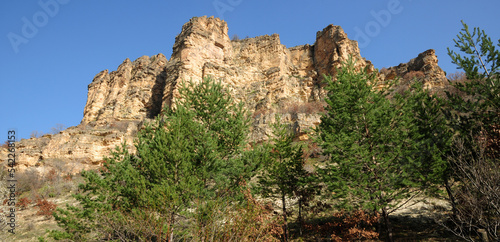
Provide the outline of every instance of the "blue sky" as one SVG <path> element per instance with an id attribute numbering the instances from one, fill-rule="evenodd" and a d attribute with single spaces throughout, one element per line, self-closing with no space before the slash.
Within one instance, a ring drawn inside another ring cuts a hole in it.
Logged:
<path id="1" fill-rule="evenodd" d="M 453 40 L 460 30 L 462 18 L 471 27 L 475 26 L 482 27 L 495 42 L 500 38 L 500 14 L 500 0 L 471 1 L 463 0 L 422 1 L 410 0 L 297 1 L 223 0 L 183 1 L 151 0 L 146 1 L 108 0 L 51 0 L 15 1 L 11 0 L 0 2 L 0 82 L 1 92 L 0 141 L 6 140 L 7 130 L 13 128 L 17 130 L 18 138 L 28 138 L 32 131 L 48 132 L 57 124 L 63 124 L 68 127 L 78 125 L 82 118 L 87 96 L 87 86 L 97 73 L 105 69 L 114 70 L 127 58 L 134 60 L 141 56 L 161 53 L 170 58 L 175 37 L 181 30 L 182 25 L 194 16 L 213 16 L 222 18 L 228 22 L 230 38 L 236 33 L 240 38 L 279 33 L 282 43 L 288 47 L 305 44 L 314 44 L 316 32 L 331 24 L 340 25 L 350 38 L 360 42 L 362 56 L 372 61 L 377 68 L 393 66 L 408 61 L 427 49 L 435 49 L 441 66 L 448 74 L 457 71 L 447 55 L 446 47 L 453 47 Z"/>

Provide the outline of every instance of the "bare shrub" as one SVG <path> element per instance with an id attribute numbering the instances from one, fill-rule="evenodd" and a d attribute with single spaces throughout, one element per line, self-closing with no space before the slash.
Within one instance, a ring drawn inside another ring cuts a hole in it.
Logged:
<path id="1" fill-rule="evenodd" d="M 32 131 L 30 135 L 30 138 L 38 138 L 43 136 L 44 134 L 43 132 L 39 131 L 35 131 L 37 130 L 33 131 Z"/>
<path id="2" fill-rule="evenodd" d="M 451 225 L 444 225 L 456 235 L 466 240 L 473 241 L 478 237 L 492 241 L 498 241 L 500 238 L 499 232 L 500 226 L 500 164 L 498 159 L 490 158 L 486 152 L 487 141 L 483 139 L 475 140 L 476 144 L 472 145 L 472 150 L 470 145 L 466 145 L 464 140 L 458 138 L 454 143 L 454 148 L 449 159 L 453 167 L 455 175 L 460 182 L 458 186 L 454 189 L 454 194 L 456 202 L 454 212 L 449 218 Z"/>
<path id="3" fill-rule="evenodd" d="M 233 211 L 227 210 L 223 215 L 225 223 L 223 225 L 220 238 L 231 238 L 230 241 L 279 241 L 276 236 L 283 234 L 283 228 L 280 221 L 281 217 L 274 216 L 273 210 L 270 204 L 264 205 L 262 204 L 255 199 L 248 188 L 244 187 L 243 190 L 246 202 L 243 206 L 237 206 Z"/>
<path id="4" fill-rule="evenodd" d="M 51 129 L 51 133 L 53 134 L 57 134 L 66 129 L 65 125 L 63 124 L 57 123 L 59 124 L 57 124 L 53 127 Z"/>
<path id="5" fill-rule="evenodd" d="M 115 121 L 109 125 L 109 128 L 121 131 L 122 132 L 126 132 L 129 126 L 130 122 L 128 121 Z"/>
<path id="6" fill-rule="evenodd" d="M 98 219 L 102 222 L 103 226 L 98 227 L 97 229 L 101 234 L 105 235 L 104 240 L 131 241 L 173 241 L 174 236 L 172 233 L 172 227 L 168 220 L 154 211 L 146 208 L 142 208 L 140 209 L 135 209 L 129 212 L 120 211 L 120 210 L 106 212 L 98 215 Z"/>
<path id="7" fill-rule="evenodd" d="M 319 158 L 321 155 L 322 151 L 321 146 L 320 148 L 316 142 L 309 142 L 307 145 L 307 149 L 304 150 L 304 154 L 303 157 L 306 158 Z"/>
<path id="8" fill-rule="evenodd" d="M 68 173 L 64 175 L 63 178 L 64 181 L 71 182 L 73 179 L 73 175 L 69 173 Z"/>
<path id="9" fill-rule="evenodd" d="M 37 190 L 43 186 L 43 180 L 39 172 L 34 169 L 27 169 L 26 171 L 22 172 L 16 174 L 18 183 L 17 182 L 18 190 L 21 194 L 24 192 L 33 191 Z"/>
<path id="10" fill-rule="evenodd" d="M 240 39 L 238 35 L 236 34 L 234 34 L 231 39 L 231 41 L 239 41 Z"/>
<path id="11" fill-rule="evenodd" d="M 58 173 L 57 172 L 54 168 L 52 169 L 45 175 L 45 179 L 50 182 L 55 182 L 58 177 Z"/>
<path id="12" fill-rule="evenodd" d="M 411 71 L 407 73 L 403 76 L 403 82 L 406 82 L 414 80 L 415 78 L 417 79 L 425 77 L 425 74 L 421 71 Z"/>
<path id="13" fill-rule="evenodd" d="M 270 113 L 270 110 L 264 108 L 260 108 L 258 109 L 253 113 L 252 117 L 255 118 L 265 115 Z"/>
<path id="14" fill-rule="evenodd" d="M 285 114 L 299 114 L 297 113 L 312 114 L 321 113 L 325 111 L 326 102 L 322 101 L 314 101 L 310 102 L 287 102 L 279 106 L 282 106 L 278 112 L 278 113 Z M 253 118 L 271 113 L 271 110 L 263 108 L 258 108 L 253 114 Z"/>
<path id="15" fill-rule="evenodd" d="M 62 173 L 66 171 L 68 165 L 68 161 L 66 161 L 59 159 L 56 158 L 48 160 L 47 161 L 46 163 L 48 164 L 59 173 Z"/>
<path id="16" fill-rule="evenodd" d="M 301 113 L 310 114 L 321 113 L 325 111 L 324 107 L 327 106 L 325 102 L 318 101 L 314 101 L 312 102 L 292 102 L 286 103 L 283 107 L 281 111 L 281 113 L 286 114 L 286 113 L 295 114 Z"/>
<path id="17" fill-rule="evenodd" d="M 299 103 L 295 102 L 289 102 L 291 103 L 286 103 L 280 111 L 282 112 L 280 113 L 286 113 L 295 114 L 299 112 Z"/>
<path id="18" fill-rule="evenodd" d="M 36 226 L 35 225 L 33 222 L 30 222 L 27 224 L 26 231 L 31 231 L 35 230 Z"/>
<path id="19" fill-rule="evenodd" d="M 447 78 L 450 82 L 457 83 L 464 83 L 468 81 L 468 80 L 465 73 L 460 71 L 456 71 L 458 72 L 448 74 L 447 77 Z"/>
<path id="20" fill-rule="evenodd" d="M 224 201 L 224 197 L 220 197 L 223 201 L 215 203 L 215 207 L 211 207 L 209 219 L 204 219 L 203 225 L 199 224 L 196 215 L 193 220 L 189 215 L 178 220 L 174 224 L 165 216 L 156 211 L 145 208 L 141 208 L 126 212 L 118 210 L 99 215 L 99 221 L 102 221 L 103 226 L 97 228 L 100 234 L 106 235 L 105 240 L 134 241 L 192 241 L 280 241 L 275 236 L 282 233 L 282 227 L 280 223 L 280 218 L 274 215 L 271 205 L 263 205 L 259 202 L 251 195 L 250 190 L 245 187 L 244 194 L 246 202 L 242 204 L 236 204 Z"/>
<path id="21" fill-rule="evenodd" d="M 384 67 L 382 68 L 381 68 L 379 72 L 380 74 L 384 74 L 386 76 L 391 72 L 388 68 Z"/>

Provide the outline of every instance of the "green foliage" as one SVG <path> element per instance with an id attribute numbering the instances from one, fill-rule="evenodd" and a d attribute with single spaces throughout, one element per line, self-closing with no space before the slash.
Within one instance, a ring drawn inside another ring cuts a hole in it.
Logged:
<path id="1" fill-rule="evenodd" d="M 453 168 L 454 174 L 459 182 L 453 193 L 457 197 L 457 201 L 451 201 L 454 206 L 454 214 L 449 218 L 457 226 L 451 229 L 458 235 L 468 240 L 473 240 L 473 236 L 481 234 L 485 240 L 499 240 L 498 231 L 500 224 L 499 195 L 500 185 L 498 178 L 500 166 L 500 108 L 500 72 L 500 52 L 482 29 L 476 27 L 471 34 L 467 25 L 462 21 L 463 29 L 457 36 L 458 40 L 454 40 L 456 46 L 465 56 L 459 54 L 448 49 L 448 53 L 458 68 L 463 69 L 469 81 L 464 84 L 459 83 L 454 86 L 466 95 L 448 94 L 450 108 L 447 113 L 451 127 L 455 133 L 452 148 L 452 153 L 449 157 L 449 161 Z M 496 45 L 500 48 L 500 39 Z"/>
<path id="2" fill-rule="evenodd" d="M 261 193 L 264 197 L 273 197 L 280 198 L 282 203 L 283 216 L 285 224 L 284 227 L 284 237 L 285 241 L 287 237 L 287 209 L 286 202 L 287 198 L 291 198 L 296 197 L 300 200 L 314 192 L 313 176 L 304 169 L 304 165 L 303 148 L 298 145 L 294 145 L 293 140 L 295 136 L 289 125 L 282 123 L 279 115 L 276 115 L 276 122 L 272 124 L 273 132 L 272 145 L 269 147 L 270 151 L 270 156 L 268 162 L 263 166 L 262 174 L 258 177 L 259 189 Z"/>
<path id="3" fill-rule="evenodd" d="M 401 96 L 397 97 L 399 102 L 404 102 L 404 112 L 413 115 L 412 128 L 409 133 L 414 146 L 412 157 L 419 166 L 420 174 L 419 179 L 424 189 L 428 192 L 436 193 L 450 178 L 451 173 L 447 158 L 450 152 L 451 142 L 453 134 L 448 127 L 446 117 L 442 111 L 446 104 L 445 100 L 435 95 L 431 95 L 429 91 L 424 89 L 422 82 L 415 81 L 405 93 Z"/>
<path id="4" fill-rule="evenodd" d="M 415 177 L 418 165 L 415 160 L 408 159 L 413 149 L 409 134 L 413 120 L 412 115 L 404 112 L 401 106 L 400 97 L 393 102 L 386 98 L 386 90 L 375 90 L 376 79 L 374 75 L 367 74 L 364 70 L 356 73 L 352 59 L 340 69 L 336 82 L 329 77 L 324 77 L 328 83 L 326 90 L 328 91 L 326 113 L 321 119 L 321 123 L 318 128 L 319 142 L 324 151 L 330 158 L 323 175 L 325 181 L 331 190 L 334 198 L 342 198 L 341 207 L 351 209 L 358 207 L 370 210 L 377 210 L 388 207 L 390 203 L 408 197 L 415 182 Z"/>
<path id="5" fill-rule="evenodd" d="M 338 207 L 349 210 L 361 209 L 371 211 L 381 211 L 386 223 L 388 235 L 391 239 L 391 226 L 388 219 L 389 208 L 397 206 L 414 195 L 415 188 L 421 185 L 421 159 L 415 159 L 416 145 L 412 138 L 412 134 L 415 129 L 415 116 L 411 113 L 405 99 L 397 94 L 391 99 L 387 98 L 390 86 L 383 88 L 379 88 L 375 74 L 368 74 L 365 70 L 355 71 L 354 63 L 351 58 L 339 72 L 335 81 L 330 77 L 325 76 L 327 95 L 326 100 L 327 104 L 326 111 L 317 130 L 318 134 L 318 142 L 329 159 L 322 171 L 323 182 L 327 184 L 332 198 L 338 199 Z"/>
<path id="6" fill-rule="evenodd" d="M 295 136 L 289 125 L 281 123 L 281 119 L 277 114 L 276 118 L 276 122 L 272 124 L 273 132 L 272 144 L 270 147 L 270 159 L 263 169 L 263 174 L 259 176 L 259 184 L 261 192 L 265 197 L 272 197 L 276 196 L 280 198 L 284 195 L 292 198 L 299 189 L 301 180 L 308 175 L 308 172 L 303 169 L 304 161 L 302 156 L 303 152 L 303 147 L 293 144 L 293 140 Z"/>
<path id="7" fill-rule="evenodd" d="M 241 104 L 235 105 L 227 90 L 210 78 L 206 78 L 199 84 L 183 85 L 180 89 L 181 98 L 174 109 L 166 109 L 163 116 L 148 124 L 139 132 L 135 144 L 136 154 L 129 154 L 125 143 L 105 160 L 104 169 L 99 172 L 83 172 L 86 182 L 80 186 L 81 192 L 75 196 L 81 205 L 59 210 L 55 217 L 64 232 L 53 231 L 52 236 L 57 239 L 68 238 L 74 240 L 90 240 L 101 238 L 106 234 L 107 239 L 154 240 L 168 237 L 173 238 L 191 236 L 203 236 L 204 227 L 214 222 L 212 216 L 218 202 L 225 201 L 229 205 L 243 197 L 239 191 L 239 184 L 249 179 L 258 167 L 260 155 L 253 152 L 244 150 L 248 129 L 248 117 Z M 198 232 L 187 235 L 186 225 L 181 225 L 179 218 L 184 218 L 182 223 L 191 224 Z"/>
<path id="8" fill-rule="evenodd" d="M 463 28 L 457 36 L 457 39 L 454 39 L 455 47 L 459 48 L 466 56 L 463 56 L 448 48 L 448 54 L 452 59 L 452 63 L 456 64 L 459 68 L 464 70 L 468 80 L 475 80 L 494 77 L 494 75 L 498 73 L 500 66 L 500 51 L 497 50 L 491 39 L 486 35 L 485 31 L 477 27 L 474 28 L 472 33 L 470 32 L 467 24 L 462 21 Z M 498 40 L 497 46 L 500 46 L 500 40 Z M 480 72 L 481 68 L 484 72 Z"/>
<path id="9" fill-rule="evenodd" d="M 500 60 L 500 51 L 496 49 L 491 40 L 484 31 L 476 27 L 471 35 L 467 25 L 462 21 L 463 27 L 462 31 L 457 36 L 458 40 L 454 40 L 456 45 L 465 55 L 464 57 L 448 48 L 448 53 L 454 62 L 459 68 L 464 70 L 467 77 L 471 81 L 464 84 L 459 83 L 455 85 L 459 90 L 466 94 L 466 99 L 458 95 L 448 94 L 450 101 L 451 111 L 449 115 L 452 122 L 452 128 L 464 138 L 469 136 L 477 138 L 480 133 L 484 138 L 489 140 L 488 151 L 493 157 L 499 157 L 500 147 L 500 134 L 499 130 L 500 112 L 500 78 L 499 74 Z M 471 145 L 475 141 L 467 141 Z M 497 45 L 500 48 L 500 39 Z"/>

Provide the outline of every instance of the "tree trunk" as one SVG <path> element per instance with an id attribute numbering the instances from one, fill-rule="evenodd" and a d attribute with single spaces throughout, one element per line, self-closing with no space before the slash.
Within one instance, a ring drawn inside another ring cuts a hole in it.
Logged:
<path id="1" fill-rule="evenodd" d="M 382 208 L 382 216 L 384 217 L 385 225 L 386 223 L 387 235 L 387 241 L 393 242 L 394 241 L 393 239 L 392 226 L 389 219 L 386 208 Z"/>
<path id="2" fill-rule="evenodd" d="M 168 242 L 173 242 L 174 236 L 174 228 L 175 218 L 175 214 L 174 212 L 170 212 L 170 215 L 168 219 L 170 224 L 168 233 L 170 234 Z"/>
<path id="3" fill-rule="evenodd" d="M 298 220 L 299 224 L 299 233 L 301 237 L 303 232 L 302 229 L 302 223 L 303 225 L 302 220 L 302 199 L 299 198 L 299 214 L 298 218 L 299 222 Z"/>
<path id="4" fill-rule="evenodd" d="M 450 185 L 448 179 L 445 179 L 444 183 L 445 187 L 446 190 L 452 207 L 453 216 L 455 217 L 457 215 L 456 202 L 452 192 L 451 186 Z"/>
<path id="5" fill-rule="evenodd" d="M 283 192 L 282 197 L 282 203 L 283 215 L 284 221 L 283 230 L 283 238 L 285 242 L 288 241 L 287 230 L 288 230 L 287 226 L 287 222 L 286 207 L 285 199 L 285 195 Z"/>

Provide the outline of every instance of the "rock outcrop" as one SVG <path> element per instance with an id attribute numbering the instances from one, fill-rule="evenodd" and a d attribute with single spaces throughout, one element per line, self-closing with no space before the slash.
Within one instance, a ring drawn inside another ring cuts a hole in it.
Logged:
<path id="1" fill-rule="evenodd" d="M 150 57 L 144 56 L 132 62 L 127 59 L 113 73 L 106 70 L 98 73 L 88 87 L 88 97 L 81 124 L 54 135 L 19 141 L 18 146 L 18 162 L 23 169 L 41 164 L 48 165 L 53 159 L 61 159 L 74 164 L 74 171 L 81 168 L 86 169 L 100 163 L 104 157 L 117 145 L 125 141 L 131 146 L 134 136 L 144 121 L 158 115 L 163 108 L 175 104 L 181 82 L 198 82 L 204 77 L 209 75 L 220 80 L 230 91 L 235 100 L 244 103 L 249 112 L 253 113 L 254 121 L 250 138 L 256 142 L 266 141 L 270 133 L 269 124 L 273 122 L 275 113 L 281 113 L 284 121 L 293 125 L 299 139 L 307 139 L 307 131 L 320 122 L 321 101 L 325 94 L 322 85 L 322 74 L 334 75 L 340 65 L 350 57 L 356 59 L 357 68 L 365 68 L 370 71 L 375 71 L 371 62 L 362 58 L 356 41 L 349 39 L 341 27 L 330 25 L 317 33 L 315 45 L 305 45 L 288 48 L 281 44 L 279 35 L 275 34 L 231 41 L 229 37 L 227 23 L 217 18 L 195 17 L 183 25 L 181 33 L 176 37 L 172 55 L 168 61 L 162 54 Z M 408 63 L 390 68 L 380 78 L 393 78 L 397 76 L 404 76 L 411 72 L 423 72 L 422 80 L 431 88 L 446 85 L 446 77 L 437 64 L 437 59 L 432 49 L 423 53 Z M 2 154 L 2 161 L 7 161 Z"/>
<path id="2" fill-rule="evenodd" d="M 351 56 L 357 60 L 359 68 L 367 66 L 373 71 L 373 65 L 361 57 L 356 41 L 349 40 L 341 27 L 330 25 L 318 33 L 315 46 L 306 45 L 289 48 L 281 44 L 278 34 L 262 36 L 235 41 L 229 40 L 227 23 L 216 18 L 195 17 L 183 26 L 181 33 L 176 38 L 172 55 L 168 62 L 162 54 L 150 58 L 142 57 L 133 62 L 127 60 L 119 66 L 118 70 L 109 74 L 107 70 L 98 74 L 89 86 L 88 100 L 84 112 L 83 123 L 103 124 L 113 120 L 131 119 L 138 120 L 154 117 L 162 107 L 171 105 L 177 94 L 177 89 L 183 81 L 197 82 L 209 75 L 222 81 L 231 91 L 236 100 L 244 102 L 250 111 L 258 109 L 272 109 L 273 104 L 279 107 L 291 102 L 306 102 L 320 100 L 323 91 L 319 86 L 323 74 L 333 75 L 338 67 Z"/>
<path id="3" fill-rule="evenodd" d="M 106 69 L 95 76 L 92 82 L 88 87 L 88 96 L 84 111 L 82 123 L 90 123 L 100 125 L 109 123 L 118 120 L 141 120 L 145 118 L 152 118 L 160 113 L 162 106 L 162 100 L 166 77 L 165 68 L 167 60 L 162 53 L 152 57 L 143 56 L 132 62 L 128 58 L 119 66 L 117 70 L 110 73 Z"/>
<path id="4" fill-rule="evenodd" d="M 386 69 L 381 71 L 384 79 L 393 79 L 397 77 L 402 77 L 402 81 L 400 84 L 403 88 L 409 84 L 407 83 L 415 78 L 424 84 L 424 88 L 432 90 L 430 91 L 436 93 L 442 92 L 449 83 L 444 72 L 438 65 L 438 61 L 435 50 L 431 49 L 419 54 L 416 58 L 412 59 L 407 63 L 402 63 L 397 66 Z"/>

